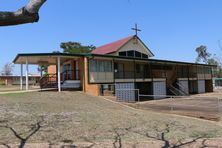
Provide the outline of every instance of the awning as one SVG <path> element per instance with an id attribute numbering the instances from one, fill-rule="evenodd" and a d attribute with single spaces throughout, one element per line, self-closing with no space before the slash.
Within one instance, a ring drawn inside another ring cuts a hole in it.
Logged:
<path id="1" fill-rule="evenodd" d="M 57 62 L 57 57 L 60 57 L 61 61 L 61 63 L 68 61 L 66 60 L 77 59 L 84 56 L 84 54 L 75 54 L 59 53 L 34 53 L 30 54 L 18 54 L 14 60 L 13 61 L 14 64 L 25 64 L 27 59 L 29 64 L 40 65 L 55 65 Z"/>

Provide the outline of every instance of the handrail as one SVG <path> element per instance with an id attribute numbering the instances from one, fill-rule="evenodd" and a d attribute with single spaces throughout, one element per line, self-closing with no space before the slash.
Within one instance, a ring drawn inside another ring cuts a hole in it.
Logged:
<path id="1" fill-rule="evenodd" d="M 53 73 L 51 74 L 46 74 L 42 77 L 41 77 L 39 81 L 40 85 L 41 88 L 48 87 L 57 87 L 58 81 L 57 83 L 58 77 L 57 79 L 58 74 L 57 73 Z M 79 70 L 66 70 L 64 71 L 60 74 L 61 80 L 65 81 L 66 80 L 80 80 Z M 73 76 L 73 75 L 79 75 L 74 77 Z"/>
<path id="2" fill-rule="evenodd" d="M 54 74 L 47 74 L 42 77 L 39 81 L 41 89 L 42 88 L 46 88 L 44 87 L 51 86 L 52 88 L 52 85 L 57 83 L 57 74 L 56 73 Z M 51 80 L 54 79 L 54 81 Z"/>
<path id="3" fill-rule="evenodd" d="M 187 96 L 188 94 L 182 90 L 181 90 L 177 88 L 172 85 L 168 85 L 168 89 L 173 93 L 176 95 L 183 95 Z"/>
<path id="4" fill-rule="evenodd" d="M 173 86 L 172 85 L 168 85 L 168 88 L 174 95 L 179 96 L 184 94 L 182 93 L 181 92 L 181 91 Z"/>
<path id="5" fill-rule="evenodd" d="M 184 89 L 188 89 L 184 86 L 179 82 L 175 83 L 180 87 Z M 180 89 L 178 89 L 184 93 L 184 95 L 188 95 L 190 94 L 186 94 L 188 93 L 184 91 Z"/>

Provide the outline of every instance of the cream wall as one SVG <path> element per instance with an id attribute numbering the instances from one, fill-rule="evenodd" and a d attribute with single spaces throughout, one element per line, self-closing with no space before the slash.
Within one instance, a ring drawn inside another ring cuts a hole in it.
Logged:
<path id="1" fill-rule="evenodd" d="M 137 45 L 134 39 L 133 39 L 130 41 L 121 48 L 120 49 L 119 51 L 115 53 L 111 53 L 110 55 L 115 55 L 117 56 L 119 52 L 133 50 L 140 52 L 144 54 L 146 54 L 150 57 L 151 57 L 153 56 L 142 43 L 138 40 L 137 43 Z"/>

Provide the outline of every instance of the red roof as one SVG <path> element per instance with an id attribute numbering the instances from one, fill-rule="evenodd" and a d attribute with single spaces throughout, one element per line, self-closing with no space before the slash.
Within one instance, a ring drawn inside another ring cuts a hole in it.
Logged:
<path id="1" fill-rule="evenodd" d="M 131 40 L 134 36 L 132 36 L 125 38 L 108 44 L 107 44 L 97 48 L 91 52 L 94 54 L 105 54 L 112 53 L 117 51 L 124 45 Z"/>

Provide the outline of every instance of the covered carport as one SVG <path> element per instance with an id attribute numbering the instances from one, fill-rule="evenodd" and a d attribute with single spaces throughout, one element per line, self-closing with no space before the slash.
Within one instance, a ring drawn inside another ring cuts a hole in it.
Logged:
<path id="1" fill-rule="evenodd" d="M 20 90 L 23 90 L 23 85 L 24 85 L 22 80 L 23 74 L 23 65 L 25 65 L 25 90 L 29 90 L 29 65 L 48 65 L 46 66 L 52 65 L 56 65 L 56 71 L 57 83 L 58 91 L 61 92 L 61 76 L 60 78 L 61 72 L 61 64 L 67 61 L 67 60 L 76 59 L 83 57 L 83 54 L 76 54 L 58 53 L 35 53 L 29 54 L 23 53 L 25 54 L 18 54 L 14 60 L 13 61 L 14 64 L 20 64 Z"/>

